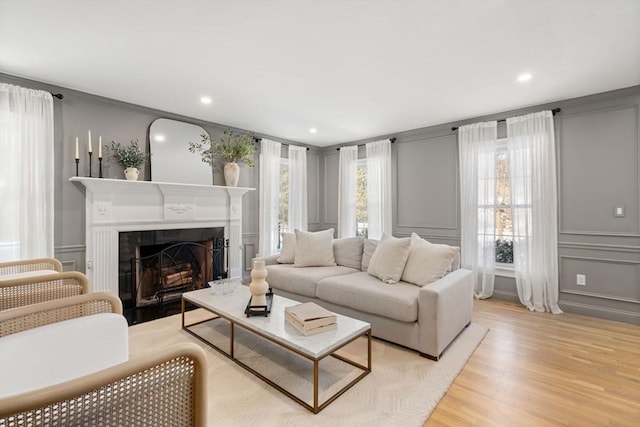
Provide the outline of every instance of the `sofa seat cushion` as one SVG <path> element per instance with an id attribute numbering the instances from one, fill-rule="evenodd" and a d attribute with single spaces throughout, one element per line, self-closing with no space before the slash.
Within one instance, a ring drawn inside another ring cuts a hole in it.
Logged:
<path id="1" fill-rule="evenodd" d="M 81 377 L 127 361 L 129 352 L 128 341 L 128 323 L 122 315 L 113 313 L 101 313 L 62 321 L 30 329 L 0 338 L 0 398 L 28 392 Z"/>
<path id="2" fill-rule="evenodd" d="M 351 308 L 356 310 L 405 322 L 415 322 L 418 318 L 418 297 L 421 288 L 404 282 L 399 282 L 393 285 L 385 283 L 365 272 L 360 272 L 344 276 L 331 277 L 318 281 L 316 288 L 317 298 L 335 304 Z"/>
<path id="3" fill-rule="evenodd" d="M 275 289 L 279 289 L 309 297 L 316 297 L 316 283 L 320 280 L 330 277 L 347 275 L 360 271 L 356 269 L 342 266 L 303 267 L 296 267 L 291 264 L 280 264 L 276 265 L 266 265 L 268 273 L 266 280 L 268 283 L 276 285 Z"/>

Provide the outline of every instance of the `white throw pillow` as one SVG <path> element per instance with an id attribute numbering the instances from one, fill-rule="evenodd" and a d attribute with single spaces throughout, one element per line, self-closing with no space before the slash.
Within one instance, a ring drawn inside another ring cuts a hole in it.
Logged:
<path id="1" fill-rule="evenodd" d="M 349 238 L 345 238 L 335 239 L 333 242 L 333 248 L 335 261 L 337 265 L 344 266 L 360 270 L 362 262 L 364 242 L 364 238 L 360 237 L 351 237 Z"/>
<path id="2" fill-rule="evenodd" d="M 377 277 L 384 282 L 390 284 L 397 283 L 401 278 L 409 253 L 411 242 L 411 238 L 396 238 L 384 233 L 380 241 L 371 258 L 367 272 L 371 275 Z"/>
<path id="3" fill-rule="evenodd" d="M 286 233 L 281 233 L 282 237 L 282 247 L 280 255 L 277 260 L 278 263 L 289 264 L 295 263 L 294 262 L 296 250 L 296 235 L 293 233 Z"/>
<path id="4" fill-rule="evenodd" d="M 306 232 L 295 229 L 296 243 L 296 247 L 294 263 L 294 267 L 327 266 L 336 266 L 333 251 L 333 240 L 334 228 L 317 232 Z"/>
<path id="5" fill-rule="evenodd" d="M 455 259 L 457 252 L 455 248 L 447 245 L 439 244 L 433 244 L 424 239 L 420 238 L 416 233 L 412 233 L 410 251 L 402 276 L 403 281 L 422 286 L 433 282 L 441 278 L 450 270 Z"/>

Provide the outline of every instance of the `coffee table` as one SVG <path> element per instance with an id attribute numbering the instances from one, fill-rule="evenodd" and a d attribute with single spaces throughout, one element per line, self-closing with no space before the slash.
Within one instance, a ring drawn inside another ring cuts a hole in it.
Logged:
<path id="1" fill-rule="evenodd" d="M 182 298 L 182 328 L 199 339 L 203 341 L 264 381 L 314 413 L 318 413 L 363 378 L 371 372 L 371 328 L 368 323 L 342 315 L 337 314 L 337 329 L 310 336 L 304 336 L 285 322 L 284 307 L 300 304 L 297 301 L 274 295 L 271 312 L 268 317 L 256 316 L 247 318 L 244 312 L 251 295 L 247 286 L 240 285 L 231 293 L 224 295 L 217 295 L 209 288 L 183 293 Z M 256 339 L 264 339 L 313 362 L 313 403 L 309 404 L 238 359 L 234 355 L 234 327 L 239 327 L 252 333 Z M 330 355 L 363 371 L 357 377 L 322 402 L 319 402 L 318 392 L 319 362 Z M 228 321 L 230 325 L 229 340 L 229 351 L 224 350 L 193 330 L 195 326 L 219 318 Z M 367 362 L 366 366 L 334 353 L 363 335 L 367 337 Z M 187 303 L 200 307 L 215 315 L 215 317 L 185 325 L 185 307 Z"/>

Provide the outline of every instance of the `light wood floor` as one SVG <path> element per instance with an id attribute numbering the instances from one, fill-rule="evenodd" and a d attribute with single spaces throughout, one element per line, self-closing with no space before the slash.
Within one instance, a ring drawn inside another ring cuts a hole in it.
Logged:
<path id="1" fill-rule="evenodd" d="M 475 302 L 473 321 L 492 328 L 425 424 L 429 426 L 580 426 L 640 426 L 640 327 L 572 314 L 531 313 L 520 305 L 493 299 Z"/>

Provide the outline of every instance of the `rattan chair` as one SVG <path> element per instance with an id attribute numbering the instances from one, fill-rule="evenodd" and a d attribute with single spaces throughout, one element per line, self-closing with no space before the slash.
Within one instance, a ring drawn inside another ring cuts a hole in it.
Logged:
<path id="1" fill-rule="evenodd" d="M 205 426 L 207 413 L 207 365 L 205 352 L 197 345 L 189 343 L 168 348 L 162 351 L 131 359 L 124 363 L 73 380 L 32 391 L 0 399 L 0 426 L 101 425 Z M 67 298 L 11 309 L 0 313 L 0 337 L 56 322 L 99 313 L 122 313 L 122 305 L 119 299 L 111 294 L 101 292 Z"/>
<path id="2" fill-rule="evenodd" d="M 32 304 L 89 293 L 89 285 L 87 277 L 83 274 L 79 272 L 61 272 L 55 273 L 15 279 L 3 279 L 0 275 L 0 311 Z"/>
<path id="3" fill-rule="evenodd" d="M 10 275 L 30 272 L 42 270 L 53 270 L 58 272 L 62 272 L 62 265 L 60 261 L 54 258 L 40 258 L 36 259 L 33 259 L 0 263 L 0 278 L 5 275 Z"/>
<path id="4" fill-rule="evenodd" d="M 49 426 L 53 425 L 148 426 L 205 426 L 207 414 L 207 365 L 205 352 L 195 344 L 189 343 L 174 346 L 77 379 L 53 386 L 6 398 L 0 400 L 0 426 Z"/>
<path id="5" fill-rule="evenodd" d="M 95 292 L 19 307 L 0 312 L 0 337 L 1 337 L 57 322 L 102 313 L 111 313 L 122 314 L 122 302 L 118 297 L 108 292 Z"/>

